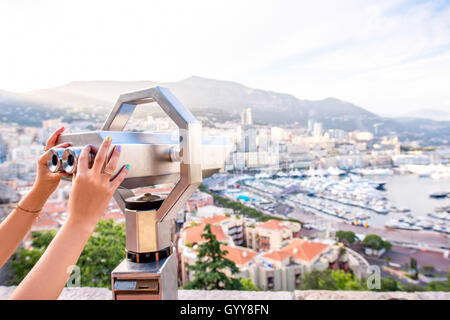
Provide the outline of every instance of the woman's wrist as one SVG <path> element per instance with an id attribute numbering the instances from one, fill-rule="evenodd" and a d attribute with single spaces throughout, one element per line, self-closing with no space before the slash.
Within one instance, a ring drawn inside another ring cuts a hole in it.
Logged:
<path id="1" fill-rule="evenodd" d="M 39 188 L 38 186 L 34 185 L 30 191 L 21 199 L 19 203 L 21 207 L 29 211 L 38 211 L 42 209 L 51 194 L 51 192 L 47 192 L 49 191 L 44 189 L 44 190 Z"/>
<path id="2" fill-rule="evenodd" d="M 73 217 L 73 216 L 69 211 L 69 216 L 64 225 L 71 230 L 75 230 L 78 232 L 82 234 L 86 234 L 90 235 L 94 230 L 98 222 L 98 218 L 97 220 L 91 219 L 86 219 L 84 220 L 77 217 Z"/>
<path id="3" fill-rule="evenodd" d="M 54 186 L 49 186 L 49 183 L 43 182 L 38 179 L 40 178 L 37 178 L 33 185 L 32 190 L 33 191 L 37 194 L 39 194 L 46 199 L 48 199 L 52 193 L 56 190 L 57 185 L 53 187 Z"/>

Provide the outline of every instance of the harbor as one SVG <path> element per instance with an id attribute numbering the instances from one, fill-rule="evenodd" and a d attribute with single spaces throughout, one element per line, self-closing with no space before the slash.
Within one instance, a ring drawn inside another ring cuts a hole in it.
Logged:
<path id="1" fill-rule="evenodd" d="M 429 176 L 423 177 L 416 174 L 406 173 L 401 174 L 391 169 L 372 170 L 368 169 L 350 172 L 337 169 L 296 170 L 290 172 L 262 173 L 242 176 L 236 175 L 228 175 L 225 179 L 232 182 L 236 188 L 227 190 L 224 195 L 230 198 L 246 203 L 270 214 L 279 215 L 276 208 L 281 205 L 288 206 L 294 209 L 284 216 L 298 218 L 299 212 L 318 217 L 361 231 L 365 229 L 376 229 L 378 233 L 392 234 L 392 232 L 406 233 L 410 238 L 414 235 L 435 235 L 440 237 L 438 242 L 444 247 L 450 247 L 450 241 L 447 237 L 450 233 L 450 201 L 448 197 L 434 196 L 438 190 L 450 190 L 450 179 L 445 178 L 435 179 Z M 411 238 L 406 242 L 415 242 Z"/>

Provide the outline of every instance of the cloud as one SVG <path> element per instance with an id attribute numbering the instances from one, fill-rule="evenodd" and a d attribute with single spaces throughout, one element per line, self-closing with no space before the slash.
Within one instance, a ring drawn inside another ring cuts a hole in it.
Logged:
<path id="1" fill-rule="evenodd" d="M 26 1 L 8 0 L 0 2 L 0 38 L 3 44 L 0 53 L 0 88 L 19 91 L 58 85 L 73 80 L 111 79 L 116 80 L 150 80 L 173 81 L 194 75 L 237 81 L 249 86 L 291 93 L 301 98 L 317 99 L 333 96 L 353 102 L 379 113 L 391 112 L 393 108 L 401 113 L 423 107 L 429 107 L 442 110 L 449 107 L 450 95 L 444 88 L 444 83 L 450 83 L 450 9 L 446 1 L 418 1 L 386 0 L 374 1 L 368 5 L 366 1 L 195 1 Z"/>

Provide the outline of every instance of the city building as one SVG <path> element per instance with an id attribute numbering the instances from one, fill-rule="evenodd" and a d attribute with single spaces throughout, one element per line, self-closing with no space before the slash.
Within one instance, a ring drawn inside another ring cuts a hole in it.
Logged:
<path id="1" fill-rule="evenodd" d="M 348 269 L 348 258 L 345 253 L 341 254 L 342 252 L 338 246 L 317 242 L 312 242 L 301 239 L 294 239 L 287 245 L 279 250 L 272 250 L 266 253 L 262 253 L 255 257 L 253 264 L 241 272 L 240 276 L 245 277 L 249 277 L 255 285 L 263 290 L 277 290 L 290 291 L 294 290 L 301 282 L 302 275 L 315 270 L 336 269 L 340 268 L 345 270 Z"/>
<path id="2" fill-rule="evenodd" d="M 194 265 L 197 260 L 197 245 L 202 243 L 207 240 L 201 237 L 201 236 L 204 231 L 205 224 L 198 224 L 192 221 L 190 224 L 185 226 L 180 232 L 177 244 L 179 267 L 179 274 L 180 280 L 183 285 L 192 280 L 192 275 L 187 265 Z M 211 232 L 216 236 L 217 240 L 227 245 L 225 234 L 220 226 L 216 225 L 211 225 Z"/>
<path id="3" fill-rule="evenodd" d="M 315 138 L 319 138 L 323 136 L 323 124 L 319 122 L 315 122 L 314 124 L 313 131 L 313 135 Z"/>
<path id="4" fill-rule="evenodd" d="M 241 113 L 241 124 L 244 125 L 252 125 L 253 123 L 252 117 L 252 113 L 251 108 L 245 108 Z"/>
<path id="5" fill-rule="evenodd" d="M 53 119 L 43 120 L 42 123 L 42 127 L 46 129 L 51 129 L 53 130 L 58 128 L 64 125 L 62 118 L 55 118 L 57 119 Z"/>
<path id="6" fill-rule="evenodd" d="M 3 139 L 3 137 L 1 133 L 0 134 L 0 164 L 4 162 L 6 157 L 6 144 L 4 144 Z"/>
<path id="7" fill-rule="evenodd" d="M 245 226 L 245 220 L 241 216 L 230 214 L 230 209 L 225 210 L 220 213 L 219 207 L 209 206 L 201 208 L 195 214 L 189 214 L 186 224 L 189 225 L 193 222 L 193 223 L 201 225 L 205 225 L 210 224 L 214 226 L 220 226 L 223 232 L 227 239 L 227 242 L 234 245 L 242 245 L 245 240 L 244 232 Z M 210 213 L 214 212 L 214 214 Z"/>
<path id="8" fill-rule="evenodd" d="M 283 128 L 274 126 L 275 127 L 271 127 L 271 130 L 270 137 L 273 142 L 283 141 L 286 140 L 286 133 L 284 129 Z"/>
<path id="9" fill-rule="evenodd" d="M 274 219 L 266 222 L 262 222 L 246 226 L 246 239 L 247 247 L 259 251 L 278 250 L 289 243 L 292 239 L 300 237 L 301 225 L 294 222 L 275 220 Z"/>
<path id="10" fill-rule="evenodd" d="M 255 285 L 264 290 L 294 290 L 300 283 L 302 275 L 313 270 L 338 269 L 348 270 L 349 266 L 347 256 L 339 246 L 320 242 L 313 242 L 298 238 L 287 237 L 283 239 L 286 234 L 298 234 L 299 228 L 289 224 L 278 224 L 276 220 L 261 223 L 254 227 L 248 227 L 244 218 L 238 219 L 232 216 L 228 217 L 216 215 L 211 218 L 203 218 L 196 224 L 190 223 L 182 230 L 178 243 L 180 279 L 182 285 L 194 279 L 194 275 L 187 267 L 196 263 L 198 246 L 197 245 L 205 241 L 201 236 L 206 224 L 211 224 L 211 230 L 221 244 L 221 249 L 226 251 L 225 257 L 235 263 L 239 270 L 238 274 L 233 275 L 226 269 L 225 273 L 231 277 L 250 278 Z M 240 233 L 240 227 L 249 230 L 257 230 L 264 235 L 271 231 L 268 251 L 260 251 L 261 247 L 257 249 L 235 244 L 232 235 Z M 270 238 L 274 244 L 270 249 Z M 237 221 L 242 220 L 242 225 Z M 279 246 L 281 240 L 283 245 Z"/>
<path id="11" fill-rule="evenodd" d="M 43 153 L 44 149 L 42 145 L 38 144 L 30 144 L 26 145 L 21 145 L 11 149 L 11 160 L 17 162 L 30 161 L 34 161 Z"/>
<path id="12" fill-rule="evenodd" d="M 197 190 L 190 198 L 187 202 L 185 206 L 185 211 L 188 212 L 195 211 L 199 209 L 200 207 L 209 206 L 214 204 L 214 200 L 213 197 L 209 194 L 204 192 L 198 191 Z"/>
<path id="13" fill-rule="evenodd" d="M 362 132 L 356 132 L 356 137 L 355 135 L 356 140 L 361 141 L 369 141 L 374 139 L 374 137 L 373 133 L 365 131 L 360 131 Z"/>
<path id="14" fill-rule="evenodd" d="M 264 127 L 258 127 L 254 125 L 244 125 L 239 128 L 240 136 L 236 141 L 236 150 L 230 154 L 232 167 L 235 169 L 242 170 L 249 168 L 256 168 L 279 165 L 279 147 L 277 142 L 271 140 L 271 131 Z"/>
<path id="15" fill-rule="evenodd" d="M 186 214 L 186 220 L 187 222 L 194 221 L 198 221 L 198 219 L 209 218 L 211 218 L 217 215 L 227 216 L 233 213 L 233 210 L 229 208 L 218 207 L 214 205 L 206 205 L 208 206 L 197 207 L 199 208 L 195 211 L 191 211 L 187 216 Z"/>
<path id="16" fill-rule="evenodd" d="M 244 270 L 249 267 L 253 260 L 258 254 L 256 251 L 244 247 L 236 246 L 231 246 L 223 245 L 222 244 L 221 249 L 227 251 L 225 258 L 226 258 L 234 262 L 239 269 L 240 270 Z"/>
<path id="17" fill-rule="evenodd" d="M 314 119 L 309 119 L 307 125 L 307 132 L 310 136 L 311 135 L 313 134 L 315 121 Z"/>

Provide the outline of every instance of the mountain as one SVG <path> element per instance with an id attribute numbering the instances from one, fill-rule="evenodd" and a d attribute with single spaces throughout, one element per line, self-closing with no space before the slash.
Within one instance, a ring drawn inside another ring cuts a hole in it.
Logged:
<path id="1" fill-rule="evenodd" d="M 314 118 L 318 120 L 348 122 L 352 126 L 363 128 L 365 119 L 378 119 L 378 116 L 350 103 L 333 98 L 315 101 L 311 100 L 301 100 L 292 95 L 288 94 L 249 88 L 238 83 L 197 77 L 191 77 L 181 81 L 175 82 L 134 81 L 130 82 L 112 81 L 83 81 L 72 82 L 59 87 L 35 91 L 29 94 L 35 99 L 61 107 L 83 108 L 92 112 L 105 112 L 105 108 L 110 109 L 121 93 L 159 85 L 167 87 L 189 108 L 195 113 L 204 115 L 206 111 L 218 114 L 225 112 L 237 119 L 243 109 L 251 107 L 255 123 L 267 124 L 287 124 L 295 122 L 306 123 L 308 118 Z"/>
<path id="2" fill-rule="evenodd" d="M 425 109 L 420 109 L 402 116 L 402 117 L 415 118 L 429 119 L 437 121 L 450 121 L 450 112 L 432 109 L 430 108 L 423 108 Z"/>
<path id="3" fill-rule="evenodd" d="M 29 93 L 29 96 L 38 101 L 44 102 L 58 108 L 73 108 L 81 110 L 88 110 L 99 113 L 105 108 L 109 111 L 120 94 L 126 92 L 155 86 L 158 83 L 150 81 L 134 81 L 130 82 L 122 81 L 75 81 L 58 87 L 38 90 Z M 92 109 L 92 106 L 97 106 L 101 110 Z"/>
<path id="4" fill-rule="evenodd" d="M 32 126 L 39 126 L 42 124 L 42 120 L 63 116 L 67 113 L 63 110 L 55 110 L 52 106 L 40 101 L 37 101 L 34 97 L 27 95 L 9 92 L 0 90 L 0 122 L 7 122 L 12 124 L 16 123 L 17 124 Z"/>
<path id="5" fill-rule="evenodd" d="M 325 129 L 336 128 L 346 130 L 373 130 L 375 124 L 379 134 L 387 135 L 393 133 L 398 134 L 401 139 L 421 140 L 430 139 L 439 143 L 450 141 L 450 122 L 410 117 L 394 118 L 382 117 L 353 104 L 334 98 L 328 98 L 321 100 L 302 100 L 290 94 L 251 88 L 235 82 L 210 79 L 194 76 L 177 82 L 139 81 L 75 81 L 58 87 L 38 90 L 24 94 L 0 92 L 0 120 L 37 125 L 41 119 L 46 119 L 50 117 L 65 116 L 65 119 L 74 120 L 79 114 L 81 119 L 87 119 L 88 115 L 99 121 L 104 120 L 121 93 L 152 87 L 158 85 L 169 88 L 194 114 L 207 124 L 229 120 L 239 120 L 241 111 L 250 106 L 255 124 L 282 125 L 290 125 L 296 123 L 306 126 L 308 119 L 314 119 L 323 123 Z M 135 116 L 139 116 L 160 111 L 158 108 L 141 108 Z"/>

